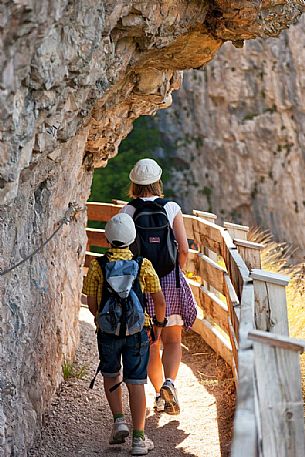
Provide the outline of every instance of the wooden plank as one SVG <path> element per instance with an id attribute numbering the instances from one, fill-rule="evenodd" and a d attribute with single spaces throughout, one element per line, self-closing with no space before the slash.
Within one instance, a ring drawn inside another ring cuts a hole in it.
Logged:
<path id="1" fill-rule="evenodd" d="M 187 272 L 190 272 L 196 275 L 199 275 L 199 262 L 198 251 L 191 249 L 189 249 L 188 254 L 186 269 Z"/>
<path id="2" fill-rule="evenodd" d="M 241 225 L 228 222 L 224 222 L 224 226 L 229 232 L 233 240 L 235 238 L 246 240 L 247 240 L 248 232 L 249 232 L 249 228 L 250 227 Z"/>
<path id="3" fill-rule="evenodd" d="M 196 221 L 196 218 L 195 220 L 194 216 L 183 214 L 183 220 L 186 231 L 187 237 L 188 239 L 193 240 L 195 239 L 193 225 L 194 221 Z"/>
<path id="4" fill-rule="evenodd" d="M 248 333 L 248 337 L 250 340 L 259 342 L 270 346 L 297 352 L 303 353 L 305 349 L 305 340 L 292 338 L 285 336 L 278 335 L 263 331 L 258 330 L 254 330 Z"/>
<path id="5" fill-rule="evenodd" d="M 228 323 L 228 308 L 226 304 L 219 299 L 216 295 L 205 288 L 206 287 L 200 286 L 200 301 L 199 306 L 204 310 L 205 316 L 211 319 L 220 327 L 227 333 L 229 332 Z"/>
<path id="6" fill-rule="evenodd" d="M 201 218 L 194 218 L 193 221 L 194 238 L 196 243 L 200 248 L 201 253 L 203 250 L 203 248 L 207 248 L 216 253 L 221 255 L 221 249 L 223 242 L 222 231 L 223 233 L 223 228 L 216 225 L 216 224 L 206 221 Z"/>
<path id="7" fill-rule="evenodd" d="M 236 388 L 237 388 L 238 384 L 238 370 L 235 359 L 234 358 L 233 356 L 232 358 L 232 368 L 231 366 L 232 370 L 233 376 Z"/>
<path id="8" fill-rule="evenodd" d="M 227 230 L 228 229 L 224 229 L 222 233 L 223 235 L 223 239 L 225 243 L 227 248 L 230 249 L 236 249 L 236 245 L 234 243 L 232 238 Z"/>
<path id="9" fill-rule="evenodd" d="M 264 244 L 241 239 L 235 238 L 233 239 L 234 243 L 236 246 L 240 246 L 245 247 L 251 249 L 257 249 L 261 251 L 265 248 Z"/>
<path id="10" fill-rule="evenodd" d="M 125 201 L 117 199 L 112 199 L 112 203 L 116 205 L 118 205 L 122 207 L 129 203 L 128 201 Z"/>
<path id="11" fill-rule="evenodd" d="M 216 218 L 217 220 L 217 215 L 213 214 L 213 213 L 196 210 L 194 208 L 193 213 L 194 215 L 198 217 L 202 218 L 212 223 L 215 223 Z"/>
<path id="12" fill-rule="evenodd" d="M 86 233 L 88 238 L 88 242 L 90 246 L 105 247 L 109 247 L 109 243 L 107 242 L 105 234 L 105 230 L 101 229 L 96 229 L 86 228 Z"/>
<path id="13" fill-rule="evenodd" d="M 282 275 L 259 269 L 254 269 L 251 271 L 251 275 L 252 279 L 263 281 L 266 281 L 270 283 L 283 286 L 287 286 L 289 284 L 289 280 L 290 280 L 289 276 L 283 275 Z"/>
<path id="14" fill-rule="evenodd" d="M 218 291 L 224 295 L 225 293 L 225 284 L 224 276 L 226 273 L 226 271 L 216 263 L 208 257 L 202 254 L 198 254 L 199 258 L 199 267 L 200 275 L 201 279 Z"/>
<path id="15" fill-rule="evenodd" d="M 223 240 L 222 251 L 222 256 L 224 259 L 227 270 L 239 299 L 240 299 L 243 287 L 250 279 L 249 276 L 249 271 L 244 261 L 238 252 L 236 247 L 232 248 L 228 244 L 228 240 L 225 236 Z"/>
<path id="16" fill-rule="evenodd" d="M 231 281 L 231 280 L 228 274 L 226 274 L 225 277 L 225 295 L 228 307 L 228 311 L 229 315 L 234 331 L 235 338 L 238 340 L 239 336 L 240 310 L 240 303 Z"/>
<path id="17" fill-rule="evenodd" d="M 109 220 L 120 211 L 121 207 L 117 205 L 105 203 L 91 202 L 87 202 L 87 214 L 88 220 L 93 221 L 97 221 L 106 222 Z"/>
<path id="18" fill-rule="evenodd" d="M 90 251 L 86 251 L 85 256 L 85 260 L 84 267 L 89 267 L 90 263 L 93 258 L 95 258 L 103 256 L 103 254 L 91 252 Z"/>
<path id="19" fill-rule="evenodd" d="M 301 382 L 301 375 L 299 361 L 299 354 L 293 350 L 284 349 L 260 343 L 254 341 L 255 367 L 257 382 L 259 409 L 261 422 L 263 457 L 304 457 L 305 453 L 304 420 L 304 415 Z"/>
<path id="20" fill-rule="evenodd" d="M 192 328 L 195 332 L 200 334 L 209 346 L 218 354 L 232 367 L 232 350 L 229 342 L 218 329 L 213 326 L 205 319 L 199 319 L 197 318 Z"/>
<path id="21" fill-rule="evenodd" d="M 248 338 L 248 333 L 255 329 L 254 308 L 254 289 L 253 284 L 249 283 L 243 287 L 241 299 L 241 309 L 239 329 L 239 347 L 243 349 L 252 348 L 252 342 Z"/>
<path id="22" fill-rule="evenodd" d="M 235 413 L 233 441 L 231 452 L 231 457 L 258 457 L 258 435 L 256 414 L 255 407 L 255 386 L 254 381 L 255 377 L 254 368 L 254 353 L 253 349 L 240 349 L 238 356 L 238 377 L 237 404 Z"/>
<path id="23" fill-rule="evenodd" d="M 239 347 L 238 342 L 236 337 L 235 332 L 230 316 L 228 316 L 228 332 L 230 339 L 232 350 L 233 357 L 235 364 L 236 370 L 238 367 L 238 351 Z"/>
<path id="24" fill-rule="evenodd" d="M 251 276 L 253 279 L 255 298 L 255 320 L 257 329 L 279 334 L 282 335 L 289 335 L 289 329 L 286 296 L 285 285 L 289 283 L 286 277 L 269 273 L 262 270 L 254 270 L 254 275 L 251 271 Z"/>
<path id="25" fill-rule="evenodd" d="M 261 244 L 238 239 L 234 239 L 234 243 L 237 247 L 239 253 L 245 262 L 249 270 L 256 268 L 261 268 L 261 250 L 265 247 Z"/>
<path id="26" fill-rule="evenodd" d="M 200 283 L 189 278 L 187 278 L 187 281 L 190 286 L 197 304 L 200 305 Z"/>

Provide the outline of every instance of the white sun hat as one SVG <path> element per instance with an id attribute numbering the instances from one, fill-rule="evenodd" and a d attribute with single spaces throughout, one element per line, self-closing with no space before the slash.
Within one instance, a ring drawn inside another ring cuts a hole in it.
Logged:
<path id="1" fill-rule="evenodd" d="M 129 175 L 130 180 L 135 184 L 144 185 L 148 185 L 158 181 L 161 177 L 162 173 L 162 170 L 158 163 L 152 159 L 146 158 L 147 159 L 142 159 L 137 162 L 134 167 L 131 171 Z"/>
<path id="2" fill-rule="evenodd" d="M 112 244 L 116 241 L 120 243 L 120 247 L 126 247 L 133 243 L 136 237 L 136 231 L 133 219 L 129 215 L 125 213 L 120 213 L 112 217 L 107 223 L 105 227 L 105 235 L 109 243 Z"/>

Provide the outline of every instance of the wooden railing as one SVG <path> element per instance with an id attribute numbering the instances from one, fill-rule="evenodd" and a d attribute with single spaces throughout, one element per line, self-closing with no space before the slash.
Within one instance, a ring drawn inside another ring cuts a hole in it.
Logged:
<path id="1" fill-rule="evenodd" d="M 232 446 L 232 457 L 300 457 L 305 455 L 303 406 L 299 355 L 305 348 L 305 341 L 289 338 L 285 287 L 289 278 L 261 270 L 260 252 L 263 246 L 247 240 L 248 227 L 224 222 L 224 228 L 215 224 L 216 215 L 195 210 L 193 215 L 183 215 L 188 238 L 191 245 L 187 267 L 187 275 L 195 297 L 201 312 L 192 328 L 231 366 L 237 386 L 237 404 L 234 423 L 234 436 Z M 120 210 L 124 202 L 113 200 L 113 204 L 95 203 L 88 203 L 88 219 L 92 221 L 107 221 Z M 88 241 L 88 252 L 93 246 L 107 247 L 104 230 L 98 229 L 87 229 Z M 87 252 L 85 265 L 88 265 L 93 253 Z"/>

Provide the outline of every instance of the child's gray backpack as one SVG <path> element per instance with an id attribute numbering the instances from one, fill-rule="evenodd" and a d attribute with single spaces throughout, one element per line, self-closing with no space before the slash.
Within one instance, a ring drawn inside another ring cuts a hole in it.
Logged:
<path id="1" fill-rule="evenodd" d="M 141 290 L 139 280 L 139 276 L 143 258 L 140 257 L 134 260 L 125 260 L 109 261 L 106 255 L 98 259 L 103 275 L 102 300 L 99 306 L 99 311 L 97 320 L 99 328 L 102 332 L 115 335 L 121 337 L 132 335 L 139 332 L 143 329 L 145 319 L 144 308 L 144 296 Z"/>

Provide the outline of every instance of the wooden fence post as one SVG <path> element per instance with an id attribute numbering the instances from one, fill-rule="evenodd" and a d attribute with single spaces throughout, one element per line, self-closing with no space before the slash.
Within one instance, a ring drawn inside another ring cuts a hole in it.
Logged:
<path id="1" fill-rule="evenodd" d="M 256 329 L 288 336 L 289 334 L 289 330 L 287 310 L 286 293 L 285 288 L 289 282 L 289 277 L 257 269 L 252 270 L 250 275 L 253 280 L 255 299 L 255 315 Z"/>
<path id="2" fill-rule="evenodd" d="M 261 257 L 260 255 L 261 251 L 264 247 L 264 245 L 260 243 L 250 242 L 251 241 L 236 239 L 235 237 L 234 243 L 237 247 L 239 253 L 245 262 L 249 270 L 256 268 L 257 269 L 261 269 Z"/>
<path id="3" fill-rule="evenodd" d="M 305 350 L 305 341 L 272 334 L 261 331 L 251 331 L 248 336 L 254 343 L 254 354 L 259 412 L 261 424 L 262 442 L 262 449 L 263 457 L 305 457 L 304 417 L 299 354 Z"/>
<path id="4" fill-rule="evenodd" d="M 249 231 L 249 227 L 228 222 L 224 222 L 224 226 L 228 231 L 234 241 L 235 238 L 241 240 L 247 240 L 248 233 Z"/>

